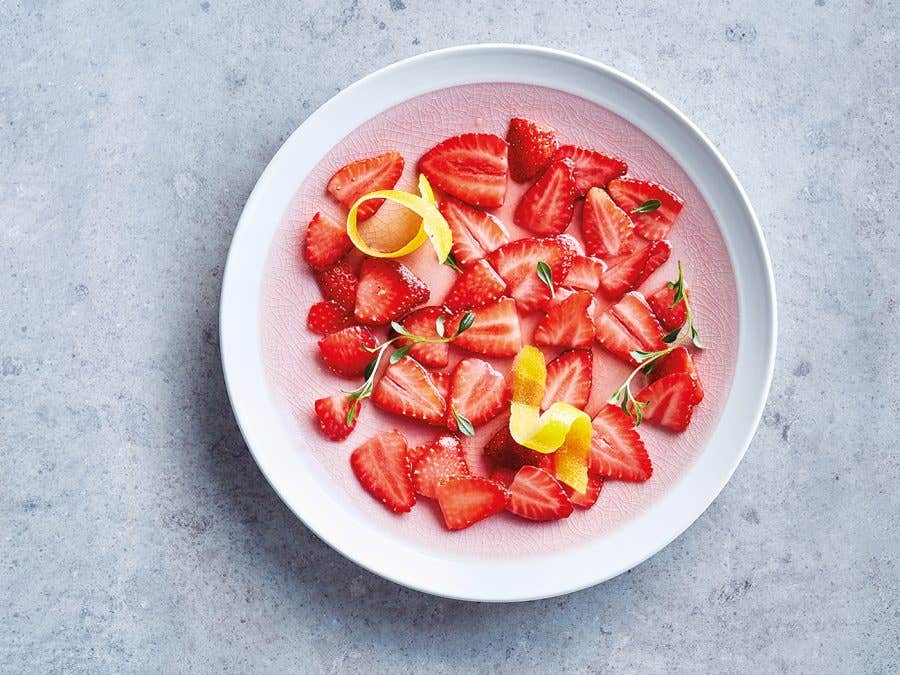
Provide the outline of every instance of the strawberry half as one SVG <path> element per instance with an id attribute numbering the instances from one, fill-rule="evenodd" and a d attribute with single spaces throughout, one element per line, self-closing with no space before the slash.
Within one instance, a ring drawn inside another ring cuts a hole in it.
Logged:
<path id="1" fill-rule="evenodd" d="M 304 252 L 306 260 L 313 269 L 319 271 L 323 270 L 340 259 L 352 248 L 352 244 L 344 226 L 318 211 L 309 223 L 306 231 Z"/>
<path id="2" fill-rule="evenodd" d="M 357 326 L 352 326 L 321 338 L 318 342 L 319 349 L 324 361 L 333 371 L 346 376 L 355 376 L 363 374 L 367 366 L 374 358 L 372 352 L 367 350 L 377 346 L 377 340 L 368 328 Z"/>
<path id="3" fill-rule="evenodd" d="M 372 325 L 385 324 L 404 315 L 412 308 L 427 301 L 430 296 L 429 288 L 404 265 L 395 261 L 376 258 L 366 258 L 362 264 L 355 302 L 355 317 L 359 322 Z"/>
<path id="4" fill-rule="evenodd" d="M 437 319 L 443 315 L 445 321 L 450 318 L 450 314 L 443 307 L 429 306 L 414 310 L 399 323 L 410 333 L 416 336 L 435 339 L 441 337 L 437 331 Z M 408 354 L 423 365 L 430 368 L 444 368 L 449 362 L 449 343 L 436 342 L 432 343 L 421 342 L 413 345 Z M 402 347 L 409 344 L 409 340 L 400 337 L 395 345 Z"/>
<path id="5" fill-rule="evenodd" d="M 632 252 L 636 244 L 634 225 L 627 213 L 617 206 L 605 190 L 593 186 L 587 193 L 583 210 L 582 231 L 586 252 L 590 255 L 602 257 L 614 257 Z"/>
<path id="6" fill-rule="evenodd" d="M 503 204 L 507 186 L 508 148 L 506 141 L 496 135 L 480 133 L 468 133 L 446 139 L 425 153 L 419 161 L 419 169 L 428 179 L 433 186 L 471 205 L 486 208 L 496 208 Z"/>
<path id="7" fill-rule="evenodd" d="M 550 457 L 520 445 L 512 438 L 507 421 L 498 429 L 483 449 L 484 457 L 493 468 L 504 468 L 515 471 L 526 465 L 538 466 L 545 469 L 550 465 L 545 461 Z"/>
<path id="8" fill-rule="evenodd" d="M 413 463 L 412 479 L 415 493 L 425 497 L 435 499 L 438 484 L 443 480 L 452 476 L 470 474 L 460 440 L 453 435 L 442 435 L 427 445 L 426 449 Z"/>
<path id="9" fill-rule="evenodd" d="M 390 151 L 381 155 L 352 162 L 339 169 L 330 179 L 326 187 L 327 191 L 347 210 L 363 195 L 376 190 L 393 189 L 400 177 L 404 167 L 403 157 L 395 151 Z M 381 206 L 384 200 L 374 199 L 362 203 L 357 212 L 357 219 L 360 223 L 372 216 Z"/>
<path id="10" fill-rule="evenodd" d="M 464 350 L 489 356 L 515 356 L 522 347 L 522 339 L 520 323 L 515 301 L 509 298 L 502 298 L 497 301 L 473 310 L 476 318 L 473 325 L 453 340 L 454 345 Z M 447 336 L 455 333 L 465 312 L 459 312 L 447 324 Z"/>
<path id="11" fill-rule="evenodd" d="M 561 301 L 551 305 L 546 315 L 537 326 L 533 335 L 534 344 L 548 346 L 559 346 L 569 348 L 590 348 L 595 336 L 594 321 L 596 302 L 592 294 L 586 291 L 577 291 Z"/>
<path id="12" fill-rule="evenodd" d="M 571 159 L 574 164 L 574 174 L 578 196 L 584 196 L 590 188 L 595 186 L 604 187 L 614 178 L 623 175 L 627 172 L 627 164 L 622 160 L 614 157 L 608 156 L 596 151 L 573 145 L 564 145 L 559 148 L 553 157 L 554 161 L 565 158 Z"/>
<path id="13" fill-rule="evenodd" d="M 609 300 L 617 300 L 630 290 L 638 288 L 649 275 L 666 262 L 671 252 L 671 246 L 668 241 L 653 241 L 646 247 L 616 261 L 614 265 L 607 269 L 601 277 L 600 286 L 601 293 Z"/>
<path id="14" fill-rule="evenodd" d="M 372 400 L 379 408 L 433 425 L 443 425 L 446 413 L 446 401 L 435 386 L 426 370 L 412 358 L 406 357 L 387 368 L 373 389 Z"/>
<path id="15" fill-rule="evenodd" d="M 592 385 L 592 352 L 588 349 L 573 349 L 562 353 L 546 365 L 546 381 L 542 409 L 547 409 L 555 402 L 562 401 L 570 404 L 577 408 L 582 409 L 586 406 L 590 396 Z"/>
<path id="16" fill-rule="evenodd" d="M 549 163 L 558 146 L 555 135 L 555 131 L 552 127 L 521 118 L 511 118 L 506 138 L 509 148 L 509 170 L 511 178 L 518 182 L 527 182 L 542 172 Z"/>
<path id="17" fill-rule="evenodd" d="M 509 241 L 509 235 L 504 225 L 494 216 L 451 197 L 446 197 L 441 200 L 439 209 L 450 227 L 453 238 L 452 252 L 458 263 L 464 267 L 484 257 Z"/>
<path id="18" fill-rule="evenodd" d="M 545 308 L 551 297 L 550 290 L 537 275 L 537 262 L 545 262 L 550 268 L 554 283 L 557 284 L 566 277 L 579 251 L 579 245 L 573 237 L 566 234 L 548 238 L 525 238 L 514 241 L 502 246 L 491 254 L 488 259 L 492 267 L 507 284 L 507 293 L 515 300 L 522 311 L 529 312 Z"/>
<path id="19" fill-rule="evenodd" d="M 589 472 L 587 490 L 583 493 L 579 493 L 569 486 L 563 485 L 565 491 L 570 502 L 574 505 L 584 509 L 591 508 L 596 502 L 603 486 L 603 478 L 598 475 Z"/>
<path id="20" fill-rule="evenodd" d="M 595 322 L 596 336 L 601 345 L 611 353 L 632 365 L 638 365 L 631 355 L 631 351 L 646 351 L 650 352 L 665 349 L 666 345 L 662 340 L 663 331 L 642 295 L 637 292 L 630 292 L 619 302 L 597 317 Z"/>
<path id="21" fill-rule="evenodd" d="M 638 400 L 647 403 L 643 411 L 643 421 L 680 432 L 686 429 L 692 417 L 695 395 L 694 380 L 688 373 L 674 373 L 660 378 L 650 383 L 634 397 Z"/>
<path id="22" fill-rule="evenodd" d="M 692 401 L 695 405 L 704 398 L 704 392 L 695 369 L 691 355 L 683 345 L 675 349 L 668 355 L 659 360 L 654 366 L 649 376 L 651 382 L 669 375 L 677 373 L 686 373 L 693 379 L 694 393 Z"/>
<path id="23" fill-rule="evenodd" d="M 509 398 L 505 379 L 503 375 L 486 362 L 476 358 L 467 358 L 460 361 L 454 369 L 451 381 L 449 404 L 447 414 L 447 425 L 452 430 L 457 430 L 458 426 L 454 412 L 466 418 L 476 427 L 494 417 L 507 405 Z"/>
<path id="24" fill-rule="evenodd" d="M 358 284 L 358 279 L 351 266 L 344 262 L 340 262 L 317 275 L 317 280 L 325 298 L 333 301 L 350 312 L 354 309 Z"/>
<path id="25" fill-rule="evenodd" d="M 568 288 L 586 290 L 592 293 L 596 293 L 599 289 L 601 276 L 606 269 L 606 264 L 603 260 L 593 257 L 581 255 L 576 255 L 573 261 L 572 266 L 566 276 L 562 281 L 562 285 Z"/>
<path id="26" fill-rule="evenodd" d="M 663 327 L 668 331 L 673 331 L 683 326 L 688 317 L 684 302 L 674 303 L 675 289 L 664 286 L 646 298 L 648 303 Z M 686 298 L 690 301 L 690 289 L 685 289 Z"/>
<path id="27" fill-rule="evenodd" d="M 618 406 L 608 403 L 599 412 L 593 421 L 589 472 L 604 478 L 634 482 L 641 482 L 649 479 L 652 474 L 652 465 L 643 442 L 634 425 L 634 420 Z"/>
<path id="28" fill-rule="evenodd" d="M 516 474 L 509 488 L 509 500 L 506 506 L 507 510 L 523 518 L 536 521 L 550 521 L 568 517 L 573 512 L 573 507 L 560 483 L 546 471 L 532 466 L 523 466 Z"/>
<path id="29" fill-rule="evenodd" d="M 399 513 L 410 511 L 415 502 L 411 472 L 411 464 L 407 454 L 407 441 L 396 429 L 388 432 L 383 432 L 368 440 L 352 452 L 350 459 L 352 470 L 363 487 L 392 511 Z"/>
<path id="30" fill-rule="evenodd" d="M 506 289 L 506 284 L 486 260 L 477 260 L 469 266 L 463 269 L 445 298 L 443 303 L 449 310 L 454 312 L 471 308 L 479 307 L 494 301 L 501 297 Z"/>
<path id="31" fill-rule="evenodd" d="M 346 393 L 339 393 L 326 398 L 315 400 L 314 408 L 320 428 L 326 437 L 334 441 L 340 441 L 347 437 L 355 427 L 358 416 L 358 412 L 350 424 L 347 424 L 347 416 L 351 407 L 361 405 L 356 401 L 351 401 Z"/>
<path id="32" fill-rule="evenodd" d="M 543 236 L 560 234 L 569 226 L 574 210 L 574 201 L 577 196 L 573 171 L 574 166 L 571 160 L 563 159 L 552 163 L 541 176 L 537 182 L 532 185 L 519 201 L 514 214 L 515 224 L 535 234 Z"/>
<path id="33" fill-rule="evenodd" d="M 450 371 L 432 371 L 429 374 L 435 387 L 446 402 L 449 400 L 452 374 Z"/>
<path id="34" fill-rule="evenodd" d="M 475 476 L 455 476 L 443 480 L 437 487 L 436 494 L 447 528 L 452 531 L 466 528 L 479 521 L 496 514 L 505 508 L 508 498 L 508 493 L 505 487 L 486 478 Z"/>
<path id="35" fill-rule="evenodd" d="M 326 300 L 314 304 L 310 307 L 307 318 L 307 326 L 310 331 L 322 335 L 327 335 L 347 327 L 352 324 L 352 318 L 346 309 L 334 301 Z"/>
<path id="36" fill-rule="evenodd" d="M 653 241 L 661 240 L 666 237 L 684 205 L 683 199 L 657 183 L 629 178 L 619 178 L 609 183 L 608 190 L 611 197 L 632 219 L 637 233 L 646 240 Z M 657 200 L 661 203 L 655 210 L 635 213 L 635 209 L 652 200 Z"/>

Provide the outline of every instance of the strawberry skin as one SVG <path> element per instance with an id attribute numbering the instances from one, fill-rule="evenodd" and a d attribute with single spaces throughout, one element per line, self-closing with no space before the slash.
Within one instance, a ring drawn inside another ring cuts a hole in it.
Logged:
<path id="1" fill-rule="evenodd" d="M 559 346 L 569 348 L 590 348 L 595 337 L 594 318 L 596 303 L 592 294 L 586 291 L 576 291 L 562 301 L 552 304 L 546 315 L 537 326 L 533 335 L 534 344 L 548 346 Z"/>
<path id="2" fill-rule="evenodd" d="M 446 139 L 425 153 L 419 161 L 419 170 L 424 173 L 433 186 L 471 205 L 483 208 L 496 208 L 503 204 L 507 187 L 508 149 L 506 141 L 494 134 L 468 133 Z"/>
<path id="3" fill-rule="evenodd" d="M 352 318 L 345 308 L 333 301 L 328 300 L 316 303 L 310 307 L 307 318 L 307 326 L 310 331 L 322 335 L 327 335 L 352 325 Z"/>
<path id="4" fill-rule="evenodd" d="M 326 398 L 316 400 L 314 404 L 315 413 L 321 430 L 326 437 L 334 441 L 340 441 L 347 437 L 355 427 L 359 412 L 348 426 L 346 419 L 350 409 L 353 405 L 360 406 L 359 402 L 350 400 L 347 394 L 339 393 Z"/>
<path id="5" fill-rule="evenodd" d="M 464 267 L 486 256 L 509 241 L 509 235 L 504 225 L 494 216 L 451 197 L 446 197 L 441 200 L 439 209 L 450 227 L 453 238 L 452 252 L 459 264 Z"/>
<path id="6" fill-rule="evenodd" d="M 509 495 L 505 487 L 486 478 L 475 476 L 454 476 L 444 480 L 437 486 L 436 495 L 447 528 L 452 531 L 466 528 L 479 521 L 496 514 L 505 508 Z"/>
<path id="7" fill-rule="evenodd" d="M 574 349 L 564 352 L 548 363 L 546 369 L 546 381 L 542 409 L 547 409 L 555 402 L 562 401 L 570 404 L 577 408 L 582 409 L 586 406 L 590 396 L 592 385 L 592 352 L 588 349 Z"/>
<path id="8" fill-rule="evenodd" d="M 308 225 L 305 240 L 304 252 L 306 261 L 314 270 L 322 271 L 343 257 L 352 247 L 352 243 L 347 234 L 345 227 L 318 211 Z"/>
<path id="9" fill-rule="evenodd" d="M 578 196 L 584 196 L 592 186 L 606 187 L 611 180 L 626 173 L 628 166 L 623 160 L 614 157 L 608 156 L 596 151 L 573 145 L 562 145 L 553 156 L 554 161 L 565 158 L 571 159 L 574 164 L 574 174 Z"/>
<path id="10" fill-rule="evenodd" d="M 507 284 L 507 294 L 512 297 L 523 312 L 529 312 L 545 308 L 551 299 L 550 290 L 537 275 L 537 262 L 545 262 L 550 267 L 554 283 L 557 284 L 567 276 L 579 251 L 578 242 L 571 236 L 564 234 L 547 238 L 526 238 L 517 240 L 502 246 L 491 254 L 488 259 L 492 267 Z"/>
<path id="11" fill-rule="evenodd" d="M 367 350 L 377 346 L 377 340 L 368 328 L 358 326 L 352 326 L 326 336 L 319 340 L 318 344 L 323 360 L 333 371 L 346 376 L 357 376 L 363 374 L 367 366 L 374 358 L 372 353 Z"/>
<path id="12" fill-rule="evenodd" d="M 559 482 L 544 470 L 531 466 L 523 466 L 516 474 L 509 488 L 509 500 L 506 506 L 507 510 L 520 517 L 536 521 L 550 521 L 568 517 L 573 511 L 573 507 Z"/>
<path id="13" fill-rule="evenodd" d="M 331 177 L 326 187 L 327 191 L 347 210 L 363 195 L 373 191 L 393 188 L 401 176 L 404 166 L 404 161 L 401 155 L 393 150 L 378 156 L 355 161 L 341 168 Z M 369 218 L 380 208 L 384 200 L 372 199 L 361 204 L 357 212 L 357 220 L 361 222 Z"/>
<path id="14" fill-rule="evenodd" d="M 596 502 L 603 486 L 603 478 L 597 475 L 589 473 L 588 478 L 588 485 L 585 493 L 579 493 L 567 485 L 562 485 L 569 499 L 570 503 L 583 509 L 591 508 Z"/>
<path id="15" fill-rule="evenodd" d="M 492 302 L 501 297 L 506 289 L 506 284 L 486 260 L 477 260 L 468 267 L 464 268 L 445 298 L 443 303 L 450 311 L 455 312 L 465 309 L 479 307 Z"/>
<path id="16" fill-rule="evenodd" d="M 580 255 L 576 255 L 569 271 L 563 280 L 562 285 L 568 288 L 586 290 L 592 293 L 596 293 L 599 289 L 601 276 L 607 267 L 604 261 L 594 257 Z"/>
<path id="17" fill-rule="evenodd" d="M 373 437 L 354 450 L 350 458 L 351 468 L 364 489 L 395 513 L 409 512 L 416 503 L 411 472 L 411 464 L 407 454 L 407 441 L 396 429 Z"/>
<path id="18" fill-rule="evenodd" d="M 675 290 L 665 285 L 646 298 L 648 303 L 663 327 L 668 331 L 673 331 L 683 326 L 687 318 L 687 311 L 683 302 L 674 305 Z M 690 301 L 690 289 L 685 289 L 686 298 Z"/>
<path id="19" fill-rule="evenodd" d="M 454 369 L 451 380 L 449 405 L 447 413 L 447 425 L 452 431 L 458 428 L 454 412 L 466 418 L 476 427 L 496 416 L 508 404 L 509 396 L 504 376 L 485 361 L 475 358 L 467 358 L 460 361 Z"/>
<path id="20" fill-rule="evenodd" d="M 660 378 L 650 383 L 634 397 L 638 400 L 647 403 L 643 413 L 643 420 L 678 432 L 684 431 L 690 423 L 694 405 L 694 379 L 687 373 L 674 373 Z"/>
<path id="21" fill-rule="evenodd" d="M 326 299 L 331 300 L 352 313 L 354 308 L 358 283 L 358 279 L 351 266 L 344 262 L 340 262 L 317 275 L 317 280 Z"/>
<path id="22" fill-rule="evenodd" d="M 572 218 L 575 200 L 577 196 L 573 171 L 574 165 L 571 160 L 562 159 L 552 163 L 541 176 L 539 180 L 523 195 L 516 208 L 514 215 L 514 224 L 537 235 L 545 236 L 561 234 L 568 226 Z"/>
<path id="23" fill-rule="evenodd" d="M 387 368 L 373 389 L 372 400 L 376 405 L 384 410 L 433 425 L 443 425 L 446 413 L 446 401 L 435 386 L 426 370 L 412 358 L 406 357 Z"/>
<path id="24" fill-rule="evenodd" d="M 685 204 L 681 198 L 666 188 L 656 183 L 627 177 L 614 179 L 609 183 L 608 190 L 611 197 L 632 218 L 637 233 L 647 241 L 664 240 Z M 660 206 L 655 210 L 643 213 L 632 212 L 645 202 L 656 199 L 660 201 Z"/>
<path id="25" fill-rule="evenodd" d="M 595 325 L 597 339 L 606 350 L 633 365 L 638 364 L 631 355 L 631 351 L 656 351 L 664 349 L 666 345 L 662 340 L 663 332 L 642 295 L 636 292 L 629 292 L 619 302 L 597 317 Z"/>
<path id="26" fill-rule="evenodd" d="M 589 472 L 604 478 L 634 482 L 646 481 L 652 474 L 652 465 L 643 442 L 634 426 L 634 420 L 617 405 L 607 404 L 602 408 L 592 422 L 593 433 L 591 443 L 590 467 Z"/>
<path id="27" fill-rule="evenodd" d="M 605 190 L 593 186 L 587 193 L 584 206 L 582 221 L 582 231 L 586 253 L 603 258 L 619 256 L 633 251 L 636 243 L 634 225 L 627 213 L 617 206 Z"/>
<path id="28" fill-rule="evenodd" d="M 424 452 L 414 461 L 412 474 L 413 486 L 416 494 L 430 498 L 435 498 L 438 485 L 442 480 L 454 476 L 470 474 L 460 440 L 454 436 L 444 434 L 428 445 Z"/>
<path id="29" fill-rule="evenodd" d="M 355 318 L 361 323 L 373 325 L 384 324 L 401 317 L 414 307 L 427 301 L 430 296 L 429 288 L 404 265 L 395 261 L 376 258 L 366 258 L 362 265 L 355 301 Z"/>
<path id="30" fill-rule="evenodd" d="M 453 340 L 454 345 L 467 351 L 489 356 L 515 356 L 522 347 L 521 327 L 515 301 L 509 298 L 502 298 L 497 301 L 470 311 L 474 312 L 476 317 L 473 325 Z M 454 334 L 465 312 L 459 312 L 447 324 L 447 335 Z"/>
<path id="31" fill-rule="evenodd" d="M 490 476 L 490 480 L 505 486 L 508 488 L 514 479 L 517 472 L 514 470 L 503 467 L 496 467 L 492 469 Z"/>
<path id="32" fill-rule="evenodd" d="M 444 400 L 448 402 L 450 395 L 450 390 L 452 374 L 450 371 L 432 371 L 429 374 L 435 387 Z"/>
<path id="33" fill-rule="evenodd" d="M 615 265 L 608 268 L 601 277 L 600 284 L 600 290 L 603 296 L 610 300 L 619 300 L 628 290 L 636 289 L 658 268 L 667 260 L 671 252 L 671 245 L 666 240 L 653 242 L 649 245 L 616 261 Z"/>
<path id="34" fill-rule="evenodd" d="M 701 402 L 704 396 L 704 392 L 695 369 L 693 361 L 689 352 L 684 346 L 679 346 L 655 364 L 649 376 L 651 382 L 675 373 L 686 373 L 692 378 L 694 393 L 692 401 L 695 404 Z"/>
<path id="35" fill-rule="evenodd" d="M 403 319 L 400 323 L 407 331 L 416 336 L 435 339 L 439 337 L 436 326 L 438 317 L 444 316 L 445 321 L 450 318 L 450 314 L 443 307 L 429 306 L 414 310 Z M 412 346 L 408 354 L 423 365 L 430 368 L 444 368 L 449 362 L 449 343 L 429 343 L 421 342 Z M 400 337 L 395 345 L 399 347 L 405 346 L 410 341 Z"/>
<path id="36" fill-rule="evenodd" d="M 506 138 L 509 148 L 508 154 L 510 175 L 515 182 L 527 182 L 542 172 L 549 163 L 558 146 L 555 134 L 555 130 L 551 127 L 522 118 L 512 118 L 509 127 Z"/>
<path id="37" fill-rule="evenodd" d="M 483 449 L 483 455 L 490 465 L 495 468 L 504 468 L 515 471 L 526 465 L 538 466 L 547 468 L 544 461 L 548 456 L 522 446 L 513 439 L 509 430 L 508 420 L 498 429 Z"/>

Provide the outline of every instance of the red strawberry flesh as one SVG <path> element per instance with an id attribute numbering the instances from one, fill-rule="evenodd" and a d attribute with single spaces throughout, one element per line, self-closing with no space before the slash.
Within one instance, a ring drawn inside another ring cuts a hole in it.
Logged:
<path id="1" fill-rule="evenodd" d="M 505 507 L 508 499 L 508 492 L 504 486 L 482 477 L 474 476 L 455 476 L 443 480 L 437 487 L 436 494 L 447 528 L 452 531 L 466 528 L 475 523 L 502 511 Z"/>
<path id="2" fill-rule="evenodd" d="M 595 186 L 604 187 L 614 178 L 623 175 L 627 172 L 627 165 L 623 160 L 603 154 L 594 150 L 572 145 L 563 145 L 558 149 L 553 158 L 555 160 L 566 158 L 571 159 L 574 164 L 574 174 L 578 196 L 584 196 L 590 188 Z"/>
<path id="3" fill-rule="evenodd" d="M 542 409 L 547 409 L 555 402 L 566 402 L 581 410 L 586 406 L 590 396 L 592 385 L 592 352 L 588 349 L 573 349 L 562 353 L 546 365 L 546 381 Z"/>
<path id="4" fill-rule="evenodd" d="M 683 200 L 668 189 L 654 182 L 625 177 L 611 181 L 608 188 L 611 198 L 632 218 L 637 234 L 649 241 L 657 241 L 666 237 L 684 205 Z M 659 208 L 645 212 L 634 212 L 638 208 L 653 200 L 659 201 Z"/>
<path id="5" fill-rule="evenodd" d="M 402 173 L 404 165 L 403 157 L 393 150 L 378 156 L 355 161 L 341 168 L 331 177 L 326 188 L 331 195 L 348 210 L 363 195 L 373 191 L 394 188 Z M 361 222 L 369 218 L 380 208 L 384 200 L 374 199 L 362 203 L 357 212 L 357 220 Z"/>
<path id="6" fill-rule="evenodd" d="M 385 324 L 401 317 L 414 307 L 427 301 L 430 296 L 429 288 L 404 265 L 395 261 L 368 257 L 363 263 L 356 292 L 355 315 L 359 322 L 372 325 Z"/>
<path id="7" fill-rule="evenodd" d="M 536 521 L 550 521 L 568 517 L 573 512 L 573 507 L 560 483 L 546 471 L 532 466 L 523 466 L 516 474 L 509 488 L 509 500 L 506 509 L 520 517 Z"/>
<path id="8" fill-rule="evenodd" d="M 512 118 L 509 127 L 506 138 L 509 148 L 509 169 L 511 178 L 518 182 L 526 182 L 538 175 L 549 163 L 558 146 L 554 129 L 546 125 L 521 118 Z"/>
<path id="9" fill-rule="evenodd" d="M 406 357 L 389 366 L 375 385 L 372 395 L 373 402 L 382 409 L 433 425 L 443 425 L 446 412 L 446 401 L 435 386 L 426 370 L 412 358 Z"/>
<path id="10" fill-rule="evenodd" d="M 343 224 L 340 224 L 318 211 L 308 225 L 305 238 L 304 256 L 307 261 L 314 270 L 320 271 L 325 269 L 343 257 L 352 247 L 352 243 Z"/>
<path id="11" fill-rule="evenodd" d="M 378 500 L 391 510 L 398 513 L 410 511 L 415 502 L 411 472 L 411 465 L 407 453 L 407 444 L 405 438 L 398 431 L 394 430 L 373 437 L 354 450 L 350 459 L 352 470 L 363 487 Z"/>
<path id="12" fill-rule="evenodd" d="M 419 170 L 424 173 L 433 186 L 471 205 L 483 208 L 496 208 L 503 204 L 507 186 L 508 148 L 506 141 L 494 134 L 468 133 L 446 139 L 425 153 L 419 161 Z"/>
<path id="13" fill-rule="evenodd" d="M 552 163 L 535 184 L 531 186 L 518 203 L 514 216 L 515 224 L 537 235 L 544 236 L 561 234 L 568 227 L 573 214 L 576 192 L 572 160 L 562 159 Z"/>

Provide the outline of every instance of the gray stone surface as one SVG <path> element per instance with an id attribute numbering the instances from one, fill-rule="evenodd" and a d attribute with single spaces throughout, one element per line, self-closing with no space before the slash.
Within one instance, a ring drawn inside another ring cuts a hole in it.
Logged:
<path id="1" fill-rule="evenodd" d="M 443 8 L 418 0 L 367 2 L 8 2 L 0 3 L 0 582 L 0 671 L 235 671 L 768 672 L 887 673 L 898 669 L 898 620 L 898 276 L 898 4 L 889 2 L 693 3 L 493 2 L 448 3 Z M 674 102 L 709 134 L 744 182 L 768 238 L 778 284 L 781 323 L 776 375 L 766 414 L 746 459 L 716 502 L 684 535 L 647 563 L 599 587 L 554 600 L 510 606 L 466 604 L 424 596 L 373 577 L 329 549 L 296 521 L 261 478 L 232 420 L 219 368 L 216 302 L 226 250 L 244 201 L 270 156 L 305 117 L 334 93 L 375 68 L 429 49 L 477 41 L 527 42 L 582 52 L 635 76 Z"/>

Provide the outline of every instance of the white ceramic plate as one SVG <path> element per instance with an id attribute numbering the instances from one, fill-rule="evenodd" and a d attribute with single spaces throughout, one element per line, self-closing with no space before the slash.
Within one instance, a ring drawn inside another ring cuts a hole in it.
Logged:
<path id="1" fill-rule="evenodd" d="M 231 244 L 223 280 L 220 323 L 222 359 L 228 391 L 238 424 L 259 467 L 278 494 L 303 522 L 338 551 L 373 572 L 411 588 L 447 597 L 484 601 L 518 601 L 554 596 L 597 584 L 641 563 L 679 535 L 703 512 L 727 482 L 748 447 L 761 415 L 772 376 L 776 338 L 776 300 L 771 267 L 761 230 L 741 186 L 721 156 L 699 130 L 669 103 L 633 80 L 602 64 L 560 51 L 514 45 L 475 45 L 432 52 L 391 65 L 358 81 L 323 105 L 292 134 L 265 169 L 246 205 Z M 736 282 L 739 308 L 739 346 L 733 383 L 718 424 L 704 450 L 683 477 L 654 504 L 622 528 L 575 548 L 539 556 L 484 560 L 469 556 L 441 555 L 366 525 L 363 515 L 314 478 L 297 449 L 296 430 L 282 413 L 264 374 L 259 325 L 261 281 L 271 241 L 300 182 L 336 142 L 370 118 L 407 99 L 444 87 L 481 82 L 508 82 L 547 86 L 583 97 L 618 114 L 648 134 L 676 160 L 699 189 L 719 223 L 730 257 Z"/>

